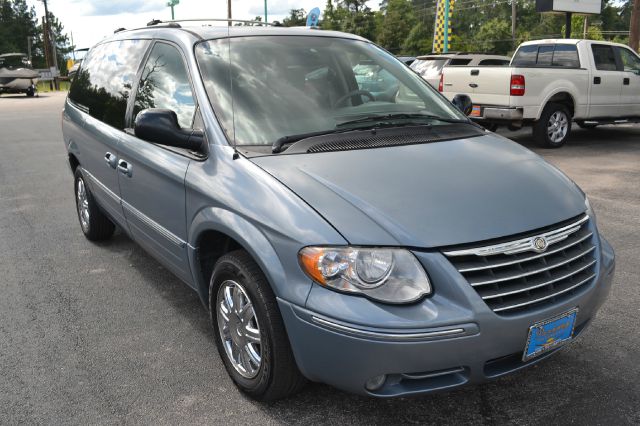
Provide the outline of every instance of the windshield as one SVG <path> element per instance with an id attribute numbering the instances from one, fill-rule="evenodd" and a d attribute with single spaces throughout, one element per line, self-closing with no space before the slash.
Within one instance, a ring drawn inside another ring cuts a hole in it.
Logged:
<path id="1" fill-rule="evenodd" d="M 347 122 L 355 122 L 354 127 L 373 125 L 359 120 L 401 114 L 418 114 L 446 119 L 466 119 L 463 115 L 394 57 L 368 42 L 330 37 L 306 36 L 262 36 L 211 40 L 196 45 L 196 57 L 209 98 L 216 114 L 227 135 L 238 145 L 270 145 L 283 137 L 343 129 Z"/>
<path id="2" fill-rule="evenodd" d="M 424 78 L 433 77 L 438 77 L 441 71 L 445 65 L 448 59 L 418 59 L 412 63 L 411 68 Z"/>

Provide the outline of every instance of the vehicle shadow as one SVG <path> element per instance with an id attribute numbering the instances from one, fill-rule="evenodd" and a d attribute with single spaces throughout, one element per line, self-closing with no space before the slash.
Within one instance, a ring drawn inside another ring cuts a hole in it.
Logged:
<path id="1" fill-rule="evenodd" d="M 640 125 L 612 125 L 600 126 L 593 129 L 581 129 L 574 122 L 571 134 L 565 145 L 561 148 L 557 149 L 550 149 L 540 148 L 533 139 L 530 128 L 526 128 L 516 131 L 510 131 L 504 128 L 498 129 L 497 133 L 541 154 L 560 152 L 565 149 L 578 148 L 586 155 L 590 152 L 603 153 L 610 151 L 623 152 L 626 150 L 637 151 L 640 147 Z"/>

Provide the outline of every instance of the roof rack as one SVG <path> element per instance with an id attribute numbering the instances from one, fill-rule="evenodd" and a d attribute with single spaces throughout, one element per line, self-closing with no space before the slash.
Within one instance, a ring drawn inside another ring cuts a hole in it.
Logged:
<path id="1" fill-rule="evenodd" d="M 146 24 L 149 26 L 154 26 L 162 24 L 172 27 L 180 28 L 179 22 L 220 22 L 233 23 L 254 24 L 258 24 L 266 26 L 282 26 L 278 21 L 271 22 L 266 22 L 254 20 L 222 19 L 224 18 L 212 18 L 208 19 L 204 18 L 197 18 L 195 19 L 185 19 L 171 20 L 165 21 L 154 19 Z"/>

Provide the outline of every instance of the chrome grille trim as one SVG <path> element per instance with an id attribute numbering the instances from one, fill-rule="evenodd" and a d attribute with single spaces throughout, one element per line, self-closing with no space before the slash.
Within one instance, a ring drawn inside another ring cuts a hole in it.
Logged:
<path id="1" fill-rule="evenodd" d="M 579 230 L 582 224 L 589 220 L 589 216 L 586 214 L 575 222 L 558 229 L 513 241 L 487 246 L 469 249 L 451 251 L 443 252 L 447 257 L 458 256 L 465 256 L 469 255 L 486 256 L 500 254 L 515 254 L 528 251 L 534 251 L 533 240 L 538 237 L 542 237 L 546 238 L 549 245 L 559 242 L 565 239 L 571 234 Z"/>
<path id="2" fill-rule="evenodd" d="M 514 309 L 522 307 L 543 301 L 557 296 L 570 291 L 584 284 L 593 279 L 597 275 L 593 274 L 591 276 L 568 288 L 562 290 L 558 292 L 540 298 L 527 301 L 519 304 L 509 305 L 501 307 L 495 308 L 493 312 L 500 312 Z"/>
<path id="3" fill-rule="evenodd" d="M 482 296 L 482 299 L 485 300 L 497 298 L 516 294 L 525 292 L 546 286 L 552 284 L 556 282 L 561 281 L 579 273 L 592 266 L 596 263 L 596 260 L 594 259 L 587 264 L 574 271 L 571 272 L 563 276 L 555 278 L 551 280 L 532 286 L 520 289 L 498 294 L 492 295 Z"/>
<path id="4" fill-rule="evenodd" d="M 526 277 L 544 272 L 562 266 L 578 259 L 588 254 L 596 248 L 593 246 L 584 251 L 577 255 L 565 260 L 547 267 L 512 276 L 498 278 L 496 279 L 478 282 L 471 283 L 472 287 L 480 286 L 502 282 Z"/>
<path id="5" fill-rule="evenodd" d="M 584 214 L 578 218 L 560 225 L 555 229 L 537 232 L 533 231 L 510 241 L 476 247 L 472 246 L 462 247 L 458 250 L 443 251 L 443 253 L 488 307 L 501 316 L 513 314 L 540 308 L 562 302 L 596 279 L 598 267 L 597 234 L 590 223 L 588 215 Z M 546 246 L 533 245 L 534 241 L 540 242 L 540 237 L 547 242 Z"/>
<path id="6" fill-rule="evenodd" d="M 594 234 L 590 232 L 576 241 L 570 243 L 557 248 L 528 257 L 507 262 L 492 264 L 487 264 L 479 267 L 475 267 L 465 268 L 459 269 L 459 272 L 471 272 L 508 266 L 526 262 L 544 257 L 550 254 L 554 254 L 561 251 L 565 250 L 575 245 L 580 243 L 589 238 Z"/>

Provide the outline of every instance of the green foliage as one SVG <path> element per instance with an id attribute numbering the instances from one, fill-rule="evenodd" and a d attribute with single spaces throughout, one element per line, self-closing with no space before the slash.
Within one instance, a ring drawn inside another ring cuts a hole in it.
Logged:
<path id="1" fill-rule="evenodd" d="M 307 13 L 306 13 L 305 9 L 301 8 L 302 9 L 291 9 L 288 17 L 284 18 L 282 23 L 284 27 L 305 26 L 306 24 L 306 17 Z"/>
<path id="2" fill-rule="evenodd" d="M 29 7 L 25 0 L 0 0 L 0 53 L 16 52 L 21 53 L 28 53 L 28 37 L 32 39 L 32 61 L 34 68 L 45 68 L 46 64 L 43 37 L 43 28 L 41 20 L 37 19 L 35 10 L 33 6 Z M 73 49 L 65 32 L 62 24 L 50 11 L 49 20 L 53 39 L 56 45 L 58 65 L 63 75 L 66 71 L 66 57 Z"/>
<path id="3" fill-rule="evenodd" d="M 564 34 L 565 15 L 561 14 L 541 14 L 536 11 L 535 0 L 515 0 L 517 13 L 515 41 L 511 37 L 511 0 L 457 0 L 450 23 L 452 34 L 449 51 L 491 52 L 497 54 L 510 54 L 522 41 L 546 38 L 562 38 Z M 321 28 L 355 33 L 375 41 L 393 53 L 418 55 L 431 52 L 437 0 L 381 0 L 380 11 L 374 13 L 367 9 L 365 0 L 327 0 L 321 24 Z M 633 0 L 604 0 L 602 14 L 589 17 L 587 38 L 613 40 L 626 43 Z M 574 37 L 583 37 L 583 17 L 575 16 L 572 22 L 572 33 Z"/>
<path id="4" fill-rule="evenodd" d="M 385 47 L 393 53 L 401 53 L 403 50 L 403 45 L 414 26 L 416 21 L 414 9 L 410 1 L 406 0 L 388 0 L 386 12 L 383 16 L 381 26 L 378 32 L 377 42 Z"/>

